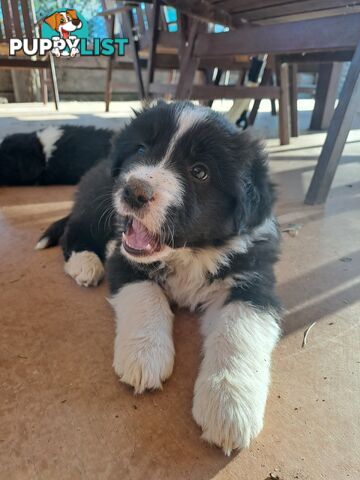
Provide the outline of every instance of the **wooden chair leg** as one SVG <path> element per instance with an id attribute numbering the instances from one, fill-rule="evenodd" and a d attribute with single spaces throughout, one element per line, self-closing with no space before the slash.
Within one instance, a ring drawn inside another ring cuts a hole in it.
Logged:
<path id="1" fill-rule="evenodd" d="M 327 136 L 320 155 L 305 201 L 306 204 L 319 204 L 325 202 L 338 166 L 347 137 L 350 130 L 353 118 L 360 104 L 360 41 L 355 52 L 346 78 L 341 92 L 338 105 L 335 111 L 328 130 Z"/>
<path id="2" fill-rule="evenodd" d="M 50 53 L 49 57 L 50 71 L 51 79 L 53 94 L 55 105 L 56 110 L 59 110 L 59 103 L 60 103 L 58 87 L 54 59 L 52 55 Z"/>
<path id="3" fill-rule="evenodd" d="M 133 60 L 137 86 L 139 99 L 142 100 L 145 98 L 145 91 L 142 76 L 139 57 L 138 53 L 139 47 L 138 42 L 135 40 L 133 28 L 134 27 L 134 23 L 131 11 L 127 11 L 123 16 L 123 18 L 129 37 L 129 46 L 130 50 Z"/>
<path id="4" fill-rule="evenodd" d="M 290 103 L 291 129 L 291 137 L 298 137 L 298 118 L 297 103 L 298 89 L 297 78 L 298 68 L 296 64 L 291 64 L 289 69 L 289 73 Z"/>
<path id="5" fill-rule="evenodd" d="M 220 83 L 223 71 L 220 69 L 218 67 L 214 79 L 208 82 L 210 85 L 211 83 L 215 86 L 218 86 Z M 206 101 L 206 105 L 211 108 L 213 104 L 214 100 L 212 99 Z M 213 74 L 214 72 L 213 68 L 212 70 L 211 68 L 210 73 Z M 211 75 L 212 77 L 214 76 L 212 75 Z"/>
<path id="6" fill-rule="evenodd" d="M 335 105 L 342 67 L 342 63 L 326 63 L 320 64 L 317 84 L 315 96 L 315 104 L 310 125 L 310 130 L 322 130 L 328 128 L 333 114 Z"/>
<path id="7" fill-rule="evenodd" d="M 192 24 L 190 29 L 189 38 L 184 47 L 180 63 L 180 73 L 178 82 L 175 94 L 175 99 L 186 99 L 190 98 L 192 90 L 195 73 L 198 68 L 200 59 L 193 56 L 193 49 L 196 37 L 201 28 L 205 28 L 204 24 L 200 24 L 198 21 L 194 20 Z"/>
<path id="8" fill-rule="evenodd" d="M 47 78 L 47 74 L 46 69 L 39 69 L 40 83 L 41 95 L 41 99 L 45 106 L 46 105 L 48 104 L 48 93 Z"/>
<path id="9" fill-rule="evenodd" d="M 256 99 L 253 104 L 253 106 L 249 115 L 248 119 L 248 123 L 249 125 L 253 125 L 255 121 L 261 102 L 261 99 Z M 260 86 L 270 85 L 271 81 L 271 72 L 267 69 L 265 68 L 261 82 L 260 81 Z"/>
<path id="10" fill-rule="evenodd" d="M 104 99 L 105 101 L 105 112 L 109 112 L 110 105 L 112 96 L 112 75 L 114 60 L 114 55 L 113 53 L 108 60 L 107 67 L 106 79 Z M 114 39 L 115 33 L 114 31 L 115 27 L 115 15 L 111 15 L 109 29 L 110 27 L 110 34 L 112 39 Z"/>
<path id="11" fill-rule="evenodd" d="M 280 86 L 279 109 L 279 136 L 281 145 L 286 145 L 290 143 L 290 123 L 289 100 L 289 73 L 288 64 L 284 63 L 279 66 L 280 72 Z"/>
<path id="12" fill-rule="evenodd" d="M 271 99 L 271 114 L 272 116 L 276 116 L 277 114 L 276 104 L 276 100 L 275 99 Z M 270 73 L 270 86 L 275 86 L 276 84 L 276 82 L 274 77 L 274 73 L 272 70 Z"/>
<path id="13" fill-rule="evenodd" d="M 145 93 L 146 97 L 149 97 L 149 91 L 150 85 L 153 81 L 154 78 L 155 66 L 156 51 L 158 32 L 160 12 L 160 0 L 154 0 L 153 5 L 152 14 L 149 27 L 150 35 L 150 40 L 148 57 L 147 66 L 147 71 L 145 87 Z"/>
<path id="14" fill-rule="evenodd" d="M 113 64 L 114 60 L 112 55 L 108 60 L 107 67 L 106 80 L 104 100 L 105 100 L 105 112 L 109 112 L 110 105 L 112 97 L 112 78 Z"/>

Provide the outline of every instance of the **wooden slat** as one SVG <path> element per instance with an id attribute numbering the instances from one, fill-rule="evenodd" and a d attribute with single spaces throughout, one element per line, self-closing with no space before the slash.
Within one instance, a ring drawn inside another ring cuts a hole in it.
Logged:
<path id="1" fill-rule="evenodd" d="M 286 23 L 305 20 L 318 19 L 335 16 L 357 14 L 355 13 L 360 13 L 360 4 L 352 7 L 344 7 L 332 9 L 317 11 L 302 13 L 291 15 L 287 15 L 274 18 L 264 19 L 251 22 L 251 25 L 262 25 L 277 24 Z"/>
<path id="2" fill-rule="evenodd" d="M 305 203 L 310 204 L 314 204 L 323 203 L 326 199 L 336 172 L 337 167 L 355 114 L 360 104 L 360 42 L 359 42 L 352 61 L 344 84 L 341 92 L 338 105 L 334 113 L 323 148 L 321 153 L 308 191 L 306 196 Z"/>
<path id="3" fill-rule="evenodd" d="M 276 8 L 282 5 L 293 5 L 306 2 L 303 0 L 261 0 L 215 0 L 213 3 L 218 6 L 221 6 L 223 9 L 233 13 L 234 12 L 247 12 L 259 10 L 259 11 L 274 7 Z M 353 3 L 353 1 L 345 0 L 336 0 L 337 6 L 345 6 Z M 314 2 L 312 3 L 316 3 L 316 0 L 308 0 Z M 323 0 L 319 0 L 320 2 Z"/>
<path id="4" fill-rule="evenodd" d="M 17 68 L 21 69 L 36 68 L 48 68 L 49 66 L 48 62 L 47 61 L 18 58 L 0 58 L 0 69 L 8 69 Z"/>
<path id="5" fill-rule="evenodd" d="M 247 27 L 233 31 L 215 34 L 200 34 L 195 45 L 194 54 L 201 57 L 206 57 L 241 54 L 282 53 L 346 49 L 350 50 L 355 47 L 360 39 L 360 14 L 345 16 L 335 17 L 276 25 Z"/>
<path id="6" fill-rule="evenodd" d="M 280 94 L 280 90 L 279 87 L 263 87 L 259 88 L 247 87 L 225 86 L 201 85 L 194 85 L 191 93 L 190 98 L 199 100 L 216 99 L 227 98 L 225 99 L 242 98 L 260 99 L 265 98 L 279 98 Z M 169 93 L 174 95 L 176 91 L 176 85 L 173 85 L 154 83 L 150 87 L 150 92 L 156 94 L 163 95 Z"/>
<path id="7" fill-rule="evenodd" d="M 164 3 L 177 9 L 183 13 L 202 21 L 210 22 L 220 24 L 231 28 L 235 28 L 239 25 L 234 21 L 232 16 L 225 10 L 220 7 L 215 6 L 211 4 L 205 0 L 164 0 Z"/>
<path id="8" fill-rule="evenodd" d="M 256 8 L 244 11 L 241 8 L 239 12 L 235 6 L 231 11 L 232 15 L 237 13 L 250 21 L 254 21 L 269 18 L 279 17 L 287 15 L 292 15 L 301 13 L 312 12 L 323 10 L 329 10 L 333 8 L 339 8 L 343 7 L 347 8 L 351 6 L 360 4 L 358 0 L 343 2 L 345 1 L 333 0 L 304 0 L 300 1 L 283 3 L 279 5 L 271 5 L 267 7 Z M 256 2 L 254 2 L 254 6 L 256 6 Z"/>
<path id="9" fill-rule="evenodd" d="M 353 56 L 354 50 L 350 50 L 348 51 L 312 52 L 308 53 L 288 54 L 278 56 L 279 61 L 285 63 L 292 63 L 290 62 L 299 63 L 315 62 L 318 63 L 326 63 L 334 61 L 337 62 L 344 62 L 351 61 Z"/>
<path id="10" fill-rule="evenodd" d="M 3 17 L 3 21 L 5 33 L 5 38 L 8 39 L 12 38 L 14 35 L 14 29 L 10 10 L 9 1 L 7 0 L 1 0 L 1 5 Z"/>
<path id="11" fill-rule="evenodd" d="M 10 0 L 11 4 L 11 8 L 13 21 L 15 32 L 16 37 L 21 38 L 24 36 L 23 33 L 20 17 L 19 11 L 20 9 L 19 1 L 17 0 Z"/>
<path id="12" fill-rule="evenodd" d="M 21 5 L 24 24 L 25 34 L 27 38 L 33 38 L 34 34 L 33 25 L 33 20 L 32 22 L 29 6 L 29 1 L 27 0 L 21 0 Z"/>

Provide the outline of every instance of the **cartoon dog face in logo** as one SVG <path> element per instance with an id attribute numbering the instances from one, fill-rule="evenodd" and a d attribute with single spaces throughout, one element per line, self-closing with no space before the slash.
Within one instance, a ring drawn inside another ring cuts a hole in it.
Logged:
<path id="1" fill-rule="evenodd" d="M 59 33 L 59 37 L 65 40 L 69 39 L 72 32 L 82 27 L 82 21 L 78 18 L 76 10 L 72 9 L 68 9 L 64 12 L 57 12 L 45 18 L 44 20 L 51 28 Z M 52 52 L 57 56 L 63 55 L 64 56 L 68 56 L 69 54 L 65 49 L 60 54 L 60 50 L 58 48 L 54 48 Z M 74 56 L 79 53 L 78 49 L 73 48 L 70 54 L 72 56 Z"/>

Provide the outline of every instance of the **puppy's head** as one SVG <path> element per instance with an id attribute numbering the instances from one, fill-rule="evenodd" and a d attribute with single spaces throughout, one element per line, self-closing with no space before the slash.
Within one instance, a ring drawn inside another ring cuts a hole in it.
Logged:
<path id="1" fill-rule="evenodd" d="M 0 185 L 30 185 L 36 183 L 46 166 L 45 158 L 42 147 L 35 133 L 25 134 L 19 134 L 7 135 L 0 145 Z"/>
<path id="2" fill-rule="evenodd" d="M 273 190 L 268 178 L 265 155 L 260 144 L 246 133 L 241 133 L 222 116 L 207 108 L 195 106 L 186 102 L 177 102 L 170 104 L 159 102 L 153 106 L 146 108 L 121 132 L 115 141 L 112 153 L 114 184 L 114 205 L 121 217 L 125 219 L 122 246 L 123 253 L 134 261 L 148 263 L 163 259 L 174 249 L 184 247 L 219 246 L 240 233 L 248 233 L 270 215 L 273 202 Z"/>
<path id="3" fill-rule="evenodd" d="M 64 12 L 56 12 L 43 20 L 54 30 L 58 31 L 60 34 L 60 36 L 66 39 L 69 38 L 71 32 L 82 27 L 82 23 L 78 17 L 76 10 L 69 9 Z"/>

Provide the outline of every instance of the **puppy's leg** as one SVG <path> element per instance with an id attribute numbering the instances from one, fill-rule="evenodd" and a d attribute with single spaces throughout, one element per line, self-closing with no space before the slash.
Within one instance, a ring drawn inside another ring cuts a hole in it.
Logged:
<path id="1" fill-rule="evenodd" d="M 65 259 L 65 272 L 73 278 L 80 286 L 96 286 L 102 279 L 104 275 L 104 263 L 106 255 L 106 248 L 113 235 L 113 210 L 111 204 L 112 181 L 107 163 L 101 162 L 86 173 L 80 182 L 74 207 L 68 222 L 61 242 Z"/>
<path id="2" fill-rule="evenodd" d="M 204 439 L 221 447 L 228 456 L 234 448 L 247 447 L 252 439 L 261 431 L 270 377 L 270 367 L 271 353 L 280 335 L 276 313 L 258 309 L 246 303 L 237 301 L 230 303 L 211 306 L 203 318 L 203 332 L 205 336 L 204 356 L 195 387 L 193 406 L 193 415 L 196 422 L 202 427 Z"/>
<path id="3" fill-rule="evenodd" d="M 161 389 L 163 381 L 167 379 L 172 373 L 175 353 L 172 336 L 173 314 L 162 289 L 152 281 L 142 281 L 125 285 L 112 297 L 111 302 L 116 314 L 116 334 L 113 366 L 121 381 L 134 387 L 136 393 L 141 393 L 147 389 Z"/>

